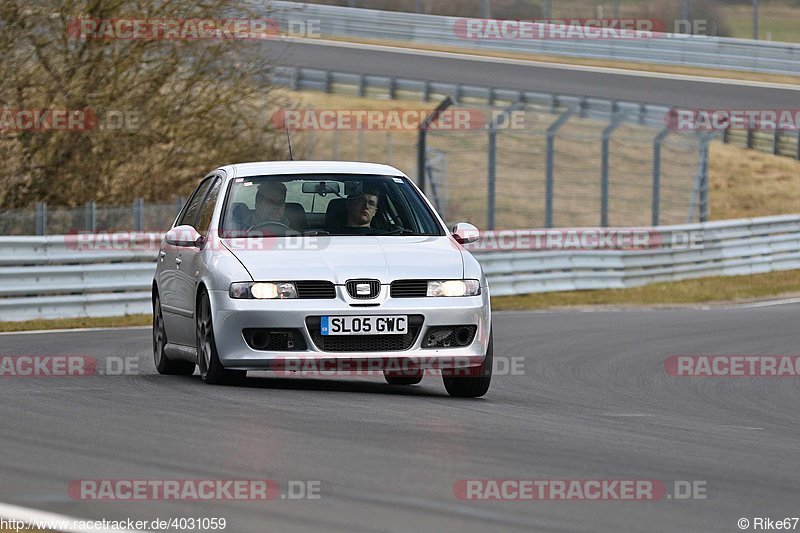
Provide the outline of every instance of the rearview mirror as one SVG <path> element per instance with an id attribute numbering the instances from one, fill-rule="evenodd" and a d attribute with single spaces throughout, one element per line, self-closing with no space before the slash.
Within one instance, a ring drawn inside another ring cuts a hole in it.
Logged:
<path id="1" fill-rule="evenodd" d="M 461 244 L 468 244 L 479 241 L 480 236 L 480 232 L 474 225 L 467 223 L 457 223 L 452 230 L 452 235 L 455 239 L 455 240 Z"/>
<path id="2" fill-rule="evenodd" d="M 323 197 L 329 194 L 340 194 L 340 186 L 338 182 L 332 182 L 320 181 L 318 182 L 304 182 L 302 185 L 302 192 L 308 194 L 318 194 Z"/>
<path id="3" fill-rule="evenodd" d="M 201 248 L 203 244 L 203 238 L 195 228 L 189 225 L 183 225 L 172 228 L 168 231 L 165 237 L 165 240 L 167 244 L 180 247 L 192 247 Z"/>

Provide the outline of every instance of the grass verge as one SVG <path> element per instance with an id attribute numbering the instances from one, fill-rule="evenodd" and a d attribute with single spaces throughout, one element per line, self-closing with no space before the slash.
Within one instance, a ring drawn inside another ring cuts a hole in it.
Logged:
<path id="1" fill-rule="evenodd" d="M 140 315 L 131 315 L 116 317 L 85 318 L 42 320 L 35 320 L 15 322 L 0 322 L 0 332 L 9 332 L 58 329 L 99 328 L 142 326 L 150 325 L 152 321 L 152 316 L 148 314 L 142 314 Z"/>
<path id="2" fill-rule="evenodd" d="M 738 302 L 780 296 L 800 294 L 800 270 L 786 271 L 751 275 L 710 277 L 675 282 L 659 283 L 634 288 L 622 289 L 541 293 L 517 296 L 498 297 L 492 298 L 493 310 L 521 310 L 600 305 L 621 305 L 644 306 Z"/>

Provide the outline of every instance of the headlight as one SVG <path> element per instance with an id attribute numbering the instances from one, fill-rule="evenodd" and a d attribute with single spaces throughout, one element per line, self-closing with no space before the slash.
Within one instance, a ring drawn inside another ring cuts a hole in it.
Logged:
<path id="1" fill-rule="evenodd" d="M 229 292 L 230 297 L 234 299 L 293 299 L 297 298 L 297 291 L 294 283 L 288 282 L 242 282 L 231 284 Z"/>
<path id="2" fill-rule="evenodd" d="M 443 280 L 439 281 L 428 281 L 427 297 L 450 297 L 473 296 L 480 294 L 480 284 L 478 280 Z"/>

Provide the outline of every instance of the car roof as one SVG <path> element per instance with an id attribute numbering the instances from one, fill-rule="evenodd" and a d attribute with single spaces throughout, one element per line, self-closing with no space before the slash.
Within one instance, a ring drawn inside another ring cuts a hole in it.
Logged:
<path id="1" fill-rule="evenodd" d="M 391 166 L 380 164 L 357 162 L 329 161 L 279 161 L 277 162 L 255 162 L 230 165 L 222 168 L 229 176 L 242 177 L 288 174 L 353 174 L 376 175 L 406 176 L 403 172 Z"/>

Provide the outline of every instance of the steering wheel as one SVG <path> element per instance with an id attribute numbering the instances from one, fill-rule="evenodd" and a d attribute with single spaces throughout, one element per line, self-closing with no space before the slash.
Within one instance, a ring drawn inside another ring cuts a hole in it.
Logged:
<path id="1" fill-rule="evenodd" d="M 271 221 L 259 223 L 252 226 L 246 231 L 245 235 L 249 234 L 251 231 L 264 228 L 271 226 L 280 228 L 285 231 L 287 230 L 291 232 L 296 232 L 292 228 L 285 224 L 279 222 Z"/>

